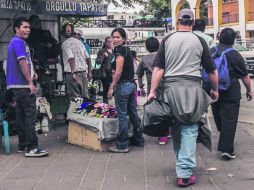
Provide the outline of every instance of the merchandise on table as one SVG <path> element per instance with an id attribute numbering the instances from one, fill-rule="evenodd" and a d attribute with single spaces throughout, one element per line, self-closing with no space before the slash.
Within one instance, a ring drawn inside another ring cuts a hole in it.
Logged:
<path id="1" fill-rule="evenodd" d="M 117 118 L 117 114 L 116 109 L 115 107 L 108 104 L 103 103 L 89 102 L 83 102 L 80 106 L 76 107 L 74 111 L 72 112 L 76 113 L 81 114 L 85 116 L 95 117 L 100 118 Z"/>

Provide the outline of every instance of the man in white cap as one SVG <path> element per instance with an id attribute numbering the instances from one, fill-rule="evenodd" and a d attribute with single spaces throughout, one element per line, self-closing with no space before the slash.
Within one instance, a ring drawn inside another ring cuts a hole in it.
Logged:
<path id="1" fill-rule="evenodd" d="M 84 45 L 88 54 L 89 54 L 90 57 L 91 55 L 91 51 L 90 47 L 86 41 L 84 37 L 84 35 L 81 29 L 77 28 L 75 28 L 74 31 L 74 37 L 80 40 Z"/>
<path id="2" fill-rule="evenodd" d="M 151 90 L 148 98 L 151 99 L 156 97 L 156 91 L 163 76 L 163 92 L 161 95 L 162 99 L 169 104 L 175 119 L 175 123 L 172 127 L 173 146 L 176 156 L 176 168 L 177 182 L 178 186 L 185 187 L 196 183 L 196 178 L 193 174 L 193 169 L 196 165 L 195 152 L 196 154 L 196 141 L 198 134 L 198 122 L 212 101 L 217 101 L 219 95 L 218 92 L 218 74 L 216 68 L 210 55 L 208 46 L 204 40 L 198 36 L 192 33 L 192 29 L 194 21 L 194 15 L 192 11 L 188 9 L 184 9 L 179 12 L 177 24 L 178 31 L 167 36 L 163 39 L 154 62 L 154 67 L 151 84 Z M 209 78 L 213 87 L 211 91 L 212 100 L 201 87 L 201 67 L 203 67 L 209 75 Z"/>

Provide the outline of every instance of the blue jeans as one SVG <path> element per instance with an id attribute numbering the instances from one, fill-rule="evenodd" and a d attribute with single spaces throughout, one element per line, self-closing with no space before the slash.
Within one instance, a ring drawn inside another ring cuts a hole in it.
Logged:
<path id="1" fill-rule="evenodd" d="M 174 127 L 172 127 L 172 135 L 174 151 L 176 155 L 176 174 L 178 178 L 189 178 L 192 174 L 192 170 L 196 165 L 196 142 L 198 134 L 198 126 L 195 122 L 195 124 L 191 124 L 187 125 L 182 124 L 178 126 Z"/>
<path id="2" fill-rule="evenodd" d="M 129 141 L 128 134 L 128 115 L 133 127 L 133 140 L 137 143 L 144 143 L 144 140 L 140 126 L 141 121 L 138 115 L 137 110 L 137 106 L 135 102 L 135 100 L 136 86 L 134 82 L 121 82 L 123 83 L 118 83 L 116 87 L 114 97 L 115 95 L 115 102 L 117 113 L 119 125 L 119 131 L 117 136 L 116 143 L 117 148 L 121 149 L 125 149 L 128 148 Z"/>

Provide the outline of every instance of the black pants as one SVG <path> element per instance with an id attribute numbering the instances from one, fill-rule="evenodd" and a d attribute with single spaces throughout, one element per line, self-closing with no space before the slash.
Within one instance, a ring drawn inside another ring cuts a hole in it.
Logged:
<path id="1" fill-rule="evenodd" d="M 110 84 L 112 80 L 112 76 L 108 74 L 107 73 L 107 77 L 106 78 L 101 80 L 103 88 L 103 103 L 108 103 L 108 99 L 107 95 L 109 90 Z"/>
<path id="2" fill-rule="evenodd" d="M 234 153 L 234 141 L 235 135 L 238 119 L 239 114 L 240 100 L 235 100 L 233 101 L 219 101 L 213 104 L 212 105 L 212 110 L 215 122 L 217 128 L 220 133 L 218 145 L 218 151 L 230 153 Z"/>
<path id="3" fill-rule="evenodd" d="M 35 132 L 36 117 L 36 99 L 35 95 L 29 95 L 30 93 L 30 89 L 28 88 L 23 88 L 21 89 L 13 89 L 14 94 L 14 98 L 16 102 L 16 123 L 18 135 L 19 143 L 19 149 L 22 149 L 26 147 L 29 151 L 30 150 L 38 146 L 38 139 Z"/>

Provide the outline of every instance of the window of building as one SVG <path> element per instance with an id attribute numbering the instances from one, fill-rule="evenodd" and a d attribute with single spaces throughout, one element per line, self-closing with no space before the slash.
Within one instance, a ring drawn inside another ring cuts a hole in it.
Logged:
<path id="1" fill-rule="evenodd" d="M 236 2 L 238 2 L 238 0 L 223 0 L 223 3 Z"/>

